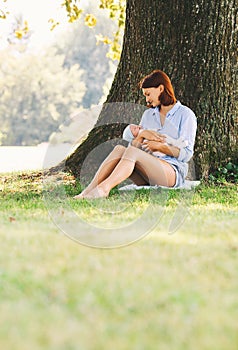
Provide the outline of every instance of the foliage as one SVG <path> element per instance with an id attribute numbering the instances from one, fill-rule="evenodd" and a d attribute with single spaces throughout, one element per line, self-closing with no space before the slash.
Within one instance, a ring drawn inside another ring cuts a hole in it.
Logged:
<path id="1" fill-rule="evenodd" d="M 101 42 L 110 46 L 107 56 L 113 60 L 119 60 L 121 51 L 121 39 L 122 33 L 124 29 L 125 23 L 125 16 L 126 0 L 99 0 L 99 8 L 101 9 L 108 10 L 108 14 L 109 18 L 116 22 L 117 26 L 117 30 L 113 33 L 113 37 L 109 39 L 108 35 L 97 35 L 97 43 Z M 80 6 L 80 0 L 67 0 L 62 3 L 62 7 L 65 7 L 68 19 L 71 23 L 79 19 L 83 12 L 83 10 Z M 91 28 L 95 26 L 97 22 L 97 16 L 91 13 L 86 13 L 84 20 L 86 25 Z"/>
<path id="2" fill-rule="evenodd" d="M 0 86 L 1 95 L 0 118 L 1 125 L 0 144 L 5 145 L 31 145 L 48 140 L 49 135 L 58 130 L 59 125 L 68 120 L 71 113 L 75 113 L 81 107 L 88 108 L 104 101 L 111 84 L 116 68 L 115 64 L 106 58 L 107 48 L 96 44 L 96 33 L 103 33 L 113 32 L 116 28 L 116 24 L 108 19 L 105 12 L 97 8 L 94 12 L 98 21 L 97 28 L 87 28 L 84 24 L 84 19 L 80 17 L 77 23 L 72 23 L 69 29 L 57 37 L 53 47 L 46 48 L 39 54 L 32 54 L 29 48 L 31 37 L 31 31 L 21 34 L 20 28 L 24 28 L 26 24 L 20 14 L 12 25 L 12 30 L 8 38 L 10 44 L 7 49 L 1 52 L 0 65 L 1 71 L 0 75 L 1 79 Z M 84 8 L 84 12 L 90 12 L 88 8 Z M 18 28 L 19 36 L 15 36 Z M 45 94 L 42 89 L 46 89 Z"/>
<path id="3" fill-rule="evenodd" d="M 14 46 L 10 49 L 1 52 L 0 67 L 0 82 L 1 100 L 0 111 L 1 133 L 1 141 L 2 145 L 32 145 L 40 142 L 47 141 L 49 136 L 58 126 L 67 117 L 80 105 L 85 91 L 85 86 L 82 80 L 82 70 L 75 64 L 69 67 L 64 67 L 64 56 L 56 53 L 55 49 L 49 49 L 45 52 L 24 54 L 14 50 Z"/>
<path id="4" fill-rule="evenodd" d="M 7 7 L 6 5 L 1 3 L 0 12 L 0 19 L 6 19 L 9 14 L 9 10 L 8 12 Z M 8 0 L 3 0 L 3 3 L 6 3 L 7 1 Z"/>
<path id="5" fill-rule="evenodd" d="M 218 168 L 216 171 L 209 175 L 208 180 L 215 183 L 224 183 L 229 182 L 234 183 L 238 183 L 238 163 L 232 163 L 231 161 L 229 162 L 223 166 L 218 167 Z"/>
<path id="6" fill-rule="evenodd" d="M 72 23 L 69 30 L 62 33 L 55 44 L 56 49 L 58 54 L 65 56 L 64 65 L 66 68 L 78 63 L 83 70 L 82 78 L 85 83 L 86 91 L 82 101 L 83 108 L 88 108 L 101 102 L 102 95 L 107 94 L 103 89 L 106 82 L 109 88 L 116 69 L 116 64 L 106 58 L 107 47 L 103 47 L 102 45 L 96 45 L 96 39 L 95 37 L 99 31 L 104 35 L 104 33 L 112 32 L 116 29 L 116 25 L 108 19 L 104 11 L 98 9 L 94 9 L 95 15 L 98 21 L 96 28 L 90 28 L 90 30 L 84 25 L 83 18 L 79 18 L 78 23 Z M 85 11 L 89 10 L 87 7 Z"/>
<path id="7" fill-rule="evenodd" d="M 96 35 L 97 43 L 103 43 L 109 45 L 109 49 L 107 55 L 111 59 L 115 61 L 120 59 L 121 48 L 122 34 L 124 29 L 125 23 L 125 18 L 126 0 L 97 0 L 97 6 L 94 7 L 93 13 L 87 13 L 81 5 L 80 0 L 65 0 L 61 3 L 61 7 L 64 8 L 69 22 L 70 23 L 78 22 L 83 15 L 84 24 L 90 28 L 95 27 L 99 21 L 98 20 L 98 13 L 97 9 L 106 10 L 109 18 L 116 23 L 116 31 L 112 32 L 112 37 L 101 33 Z M 28 21 L 23 22 L 25 23 L 19 22 L 15 25 L 13 29 L 12 36 L 18 39 L 23 39 L 28 37 L 30 30 L 28 26 Z M 51 25 L 51 30 L 55 30 L 53 29 L 61 23 L 58 20 L 50 17 L 48 21 Z M 2 6 L 0 9 L 0 18 L 5 19 L 9 12 Z M 92 6 L 89 11 L 92 12 Z"/>
<path id="8" fill-rule="evenodd" d="M 23 19 L 23 16 L 21 15 L 15 17 L 15 21 L 12 24 L 12 30 L 8 37 L 8 39 L 9 43 L 13 44 L 13 43 L 17 44 L 25 42 L 29 39 L 32 33 L 31 32 L 29 28 L 28 21 Z"/>
<path id="9" fill-rule="evenodd" d="M 105 8 L 109 9 L 109 17 L 114 20 L 116 21 L 118 27 L 117 31 L 113 34 L 113 39 L 111 39 L 107 36 L 101 36 L 101 35 L 97 37 L 98 42 L 102 42 L 110 45 L 110 48 L 107 54 L 107 57 L 111 58 L 113 60 L 120 60 L 121 48 L 121 39 L 122 33 L 124 29 L 125 23 L 125 16 L 126 0 L 120 0 L 116 3 L 115 1 L 111 0 L 101 0 L 100 8 L 106 9 Z"/>
<path id="10" fill-rule="evenodd" d="M 77 5 L 78 1 L 76 0 L 66 0 L 60 5 L 63 7 L 65 7 L 67 14 L 68 20 L 71 24 L 72 23 L 78 19 L 83 11 Z"/>

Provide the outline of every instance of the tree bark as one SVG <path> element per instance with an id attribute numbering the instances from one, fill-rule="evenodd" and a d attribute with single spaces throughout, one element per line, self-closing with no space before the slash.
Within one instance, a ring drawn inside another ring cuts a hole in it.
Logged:
<path id="1" fill-rule="evenodd" d="M 138 88 L 138 83 L 140 79 L 154 69 L 160 69 L 166 72 L 171 79 L 175 90 L 176 97 L 184 104 L 189 106 L 195 113 L 198 119 L 198 127 L 194 158 L 197 177 L 205 177 L 218 166 L 230 159 L 237 160 L 238 149 L 237 90 L 237 0 L 171 0 L 127 0 L 126 25 L 124 35 L 122 54 L 112 86 L 106 102 L 109 104 L 113 102 L 127 102 L 144 105 L 144 98 Z M 103 109 L 97 123 L 86 139 L 66 162 L 66 169 L 72 171 L 77 177 L 82 164 L 86 156 L 93 148 L 107 140 L 120 137 L 125 124 L 120 116 L 111 119 Z M 132 113 L 126 122 L 138 122 L 141 116 Z"/>

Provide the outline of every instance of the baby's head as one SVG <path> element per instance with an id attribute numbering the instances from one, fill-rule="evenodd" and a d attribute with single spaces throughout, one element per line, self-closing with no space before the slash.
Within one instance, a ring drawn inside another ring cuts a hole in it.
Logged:
<path id="1" fill-rule="evenodd" d="M 141 128 L 141 126 L 139 125 L 134 124 L 130 124 L 130 128 L 131 132 L 134 137 L 137 137 Z"/>
<path id="2" fill-rule="evenodd" d="M 130 142 L 136 137 L 137 137 L 138 134 L 140 129 L 141 129 L 141 126 L 135 124 L 131 124 L 127 126 L 124 130 L 123 135 L 123 139 L 124 139 L 129 142 Z"/>

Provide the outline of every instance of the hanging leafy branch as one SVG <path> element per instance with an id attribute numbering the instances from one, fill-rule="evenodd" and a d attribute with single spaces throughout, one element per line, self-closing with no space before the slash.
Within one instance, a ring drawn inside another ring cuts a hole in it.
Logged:
<path id="1" fill-rule="evenodd" d="M 122 33 L 124 29 L 125 23 L 125 16 L 126 0 L 100 0 L 99 5 L 99 9 L 109 10 L 109 18 L 117 22 L 117 31 L 112 34 L 112 38 L 105 36 L 101 34 L 97 35 L 96 34 L 97 44 L 102 43 L 109 45 L 109 50 L 107 54 L 108 57 L 113 60 L 119 60 L 121 52 L 121 43 Z M 83 9 L 80 6 L 80 0 L 65 0 L 61 5 L 66 11 L 67 16 L 70 23 L 74 22 L 80 18 L 83 13 Z M 85 14 L 84 20 L 85 24 L 90 28 L 95 27 L 97 23 L 97 19 L 94 14 Z M 52 29 L 60 23 L 54 22 L 52 19 Z"/>
<path id="2" fill-rule="evenodd" d="M 101 0 L 99 7 L 103 9 L 108 9 L 109 11 L 109 17 L 117 22 L 117 30 L 113 35 L 113 39 L 108 38 L 110 37 L 99 35 L 97 37 L 97 43 L 102 42 L 109 45 L 110 47 L 107 56 L 113 60 L 118 60 L 119 62 L 121 51 L 121 39 L 125 24 L 125 18 L 126 0 L 121 0 L 117 1 L 111 0 Z"/>
<path id="3" fill-rule="evenodd" d="M 63 8 L 64 6 L 67 14 L 69 24 L 75 22 L 80 17 L 83 11 L 80 7 L 79 9 L 79 4 L 80 0 L 65 0 L 61 5 Z"/>
<path id="4" fill-rule="evenodd" d="M 12 23 L 12 27 L 7 37 L 8 42 L 11 44 L 23 44 L 27 42 L 31 36 L 32 35 L 32 31 L 29 28 L 28 22 L 25 20 L 24 20 L 22 15 L 17 15 L 19 16 L 15 16 Z"/>
<path id="5" fill-rule="evenodd" d="M 28 22 L 25 20 L 21 25 L 20 22 L 17 28 L 16 28 L 14 32 L 17 39 L 21 39 L 28 36 L 29 30 Z"/>
<path id="6" fill-rule="evenodd" d="M 9 16 L 9 13 L 5 7 L 5 5 L 3 4 L 0 5 L 1 6 L 0 9 L 0 19 L 6 19 L 7 17 L 8 14 Z M 0 2 L 6 3 L 7 1 L 8 0 L 3 0 Z"/>
<path id="7" fill-rule="evenodd" d="M 96 35 L 97 44 L 103 43 L 109 45 L 109 50 L 106 56 L 113 60 L 119 60 L 121 52 L 121 44 L 122 34 L 124 29 L 125 23 L 125 18 L 126 0 L 99 0 L 99 8 L 104 10 L 108 10 L 108 14 L 109 18 L 117 23 L 117 28 L 116 32 L 112 33 L 111 37 L 100 34 Z M 72 23 L 76 21 L 82 16 L 84 12 L 80 5 L 80 0 L 65 0 L 59 5 L 65 9 L 67 17 L 69 23 Z M 29 30 L 27 21 L 24 21 L 24 25 L 22 25 L 15 29 L 15 37 L 19 39 L 23 39 L 28 34 Z M 92 13 L 88 13 L 84 15 L 84 23 L 90 28 L 96 27 L 97 22 L 97 17 Z M 48 22 L 51 24 L 50 30 L 52 30 L 57 26 L 61 23 L 52 18 L 50 18 Z M 8 13 L 1 3 L 0 8 L 0 18 L 5 19 Z M 8 0 L 2 0 L 4 3 Z"/>

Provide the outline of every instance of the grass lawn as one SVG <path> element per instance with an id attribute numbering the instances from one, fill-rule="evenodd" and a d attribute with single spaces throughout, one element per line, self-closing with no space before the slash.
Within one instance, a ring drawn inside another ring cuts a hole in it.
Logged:
<path id="1" fill-rule="evenodd" d="M 147 192 L 141 191 L 129 197 L 115 190 L 108 200 L 99 201 L 74 201 L 71 196 L 78 191 L 72 178 L 67 175 L 61 185 L 67 195 L 65 201 L 56 196 L 48 203 L 43 193 L 41 178 L 35 173 L 24 174 L 2 174 L 0 180 L 1 211 L 0 230 L 1 243 L 0 266 L 0 348 L 6 350 L 49 350 L 158 350 L 237 350 L 238 344 L 238 233 L 238 205 L 236 185 L 201 185 L 193 191 L 191 196 L 181 201 L 181 191 L 173 190 L 154 194 L 152 205 Z M 127 223 L 134 220 L 140 230 L 142 225 L 138 218 L 147 206 L 149 220 L 153 221 L 155 213 L 154 208 L 158 211 L 160 219 L 143 239 L 122 248 L 112 249 L 96 249 L 79 244 L 65 236 L 48 215 L 56 212 L 61 222 L 67 221 L 65 204 L 84 221 L 96 228 L 104 228 L 108 235 L 125 222 L 124 233 L 126 238 Z M 174 227 L 175 231 L 170 231 L 171 221 L 179 207 L 179 215 Z"/>

